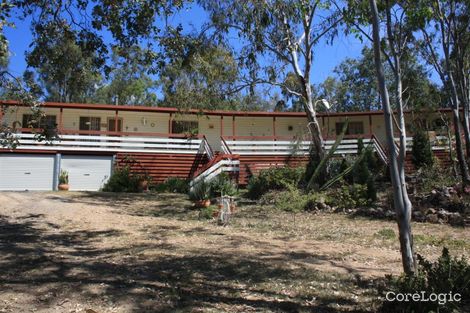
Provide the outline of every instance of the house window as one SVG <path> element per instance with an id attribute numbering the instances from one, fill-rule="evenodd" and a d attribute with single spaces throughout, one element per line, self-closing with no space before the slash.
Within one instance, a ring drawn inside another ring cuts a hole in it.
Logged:
<path id="1" fill-rule="evenodd" d="M 363 122 L 349 122 L 345 135 L 353 135 L 364 134 L 364 127 Z M 336 123 L 336 135 L 339 135 L 341 132 L 343 128 L 344 124 L 344 122 L 340 122 Z"/>
<path id="2" fill-rule="evenodd" d="M 32 114 L 23 114 L 22 125 L 22 127 L 27 128 L 27 127 L 49 129 L 58 127 L 57 126 L 56 119 L 56 115 L 47 115 L 39 118 L 39 120 L 34 120 L 34 118 Z"/>
<path id="3" fill-rule="evenodd" d="M 172 121 L 172 133 L 180 134 L 185 133 L 192 133 L 197 134 L 198 132 L 198 122 L 196 121 Z"/>
<path id="4" fill-rule="evenodd" d="M 79 130 L 88 130 L 99 131 L 100 129 L 101 118 L 99 117 L 80 117 L 79 124 Z"/>
<path id="5" fill-rule="evenodd" d="M 115 118 L 108 118 L 107 129 L 109 131 L 115 131 Z M 118 129 L 117 131 L 121 132 L 122 130 L 123 121 L 122 118 L 118 118 Z"/>

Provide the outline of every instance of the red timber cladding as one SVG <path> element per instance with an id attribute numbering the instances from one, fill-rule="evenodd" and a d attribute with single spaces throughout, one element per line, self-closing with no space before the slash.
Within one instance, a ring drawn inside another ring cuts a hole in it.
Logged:
<path id="1" fill-rule="evenodd" d="M 182 154 L 164 154 L 142 153 L 118 153 L 116 156 L 116 166 L 119 167 L 129 165 L 133 173 L 141 174 L 148 173 L 152 178 L 152 183 L 159 183 L 163 182 L 170 177 L 178 177 L 183 179 L 187 179 L 191 178 L 193 173 L 208 162 L 206 155 Z"/>
<path id="2" fill-rule="evenodd" d="M 239 179 L 239 184 L 245 186 L 248 182 L 249 178 L 253 175 L 257 175 L 260 170 L 275 167 L 290 166 L 294 167 L 307 164 L 308 160 L 308 156 L 292 156 L 286 155 L 282 156 L 278 155 L 239 155 L 240 166 Z"/>
<path id="3" fill-rule="evenodd" d="M 444 150 L 434 150 L 433 152 L 435 157 L 439 163 L 442 167 L 449 168 L 452 166 L 450 158 L 449 152 Z M 412 153 L 411 151 L 407 151 L 405 166 L 405 172 L 407 173 L 411 173 L 415 171 L 415 167 L 412 160 Z"/>

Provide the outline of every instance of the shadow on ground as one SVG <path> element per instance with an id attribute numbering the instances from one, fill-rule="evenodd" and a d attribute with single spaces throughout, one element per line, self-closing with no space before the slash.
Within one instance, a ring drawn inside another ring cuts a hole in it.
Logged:
<path id="1" fill-rule="evenodd" d="M 172 252 L 177 248 L 160 241 L 167 232 L 177 230 L 162 228 L 153 234 L 155 241 L 150 240 L 151 244 L 131 244 L 124 248 L 103 248 L 102 241 L 106 239 L 120 240 L 121 233 L 117 231 L 64 230 L 58 225 L 46 224 L 41 215 L 29 215 L 13 221 L 0 214 L 0 292 L 17 292 L 34 296 L 37 307 L 52 307 L 66 298 L 78 297 L 108 305 L 126 304 L 131 312 L 189 312 L 210 309 L 234 312 L 258 311 L 283 312 L 341 312 L 346 311 L 336 304 L 348 307 L 348 312 L 363 312 L 354 309 L 358 303 L 344 295 L 319 295 L 311 291 L 291 294 L 286 292 L 292 284 L 316 282 L 329 283 L 337 282 L 337 278 L 311 270 L 289 268 L 288 261 L 302 257 L 290 252 L 272 262 L 262 258 L 247 258 L 242 255 L 217 252 L 207 254 L 197 250 L 182 256 Z M 341 281 L 345 288 L 362 288 L 352 279 Z M 205 228 L 196 228 L 189 231 L 204 234 Z M 161 251 L 149 257 L 145 255 L 145 251 Z"/>
<path id="2" fill-rule="evenodd" d="M 172 219 L 185 220 L 194 219 L 198 217 L 198 211 L 186 195 L 182 194 L 166 193 L 123 193 L 101 192 L 81 192 L 76 194 L 71 193 L 66 196 L 62 196 L 59 194 L 52 194 L 47 196 L 48 199 L 67 203 L 76 203 L 97 206 L 95 205 L 115 207 L 119 207 L 119 210 L 115 209 L 115 213 L 139 216 L 167 217 Z"/>

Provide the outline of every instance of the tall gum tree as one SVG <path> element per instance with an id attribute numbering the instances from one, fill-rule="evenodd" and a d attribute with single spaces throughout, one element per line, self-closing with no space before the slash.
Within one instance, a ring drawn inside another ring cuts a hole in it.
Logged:
<path id="1" fill-rule="evenodd" d="M 461 137 L 463 128 L 461 123 L 460 112 L 460 101 L 457 83 L 458 73 L 456 68 L 452 61 L 452 53 L 457 52 L 459 43 L 458 42 L 460 30 L 457 19 L 464 7 L 468 6 L 467 1 L 447 0 L 449 1 L 435 0 L 424 0 L 420 1 L 410 1 L 406 4 L 413 8 L 410 12 L 410 17 L 419 29 L 422 38 L 418 43 L 417 47 L 428 64 L 432 66 L 439 76 L 443 84 L 450 93 L 449 102 L 451 107 L 455 140 L 455 148 L 461 177 L 464 188 L 470 186 L 470 175 L 468 165 L 464 152 L 463 142 Z M 468 118 L 465 124 L 468 125 Z"/>
<path id="2" fill-rule="evenodd" d="M 365 37 L 372 42 L 373 48 L 378 90 L 384 113 L 385 126 L 389 166 L 393 192 L 394 204 L 397 220 L 404 273 L 411 274 L 415 272 L 415 263 L 411 225 L 411 219 L 412 205 L 408 195 L 405 177 L 406 139 L 406 130 L 404 114 L 403 85 L 403 68 L 402 59 L 405 57 L 410 40 L 410 33 L 406 26 L 404 8 L 396 8 L 387 0 L 381 2 L 380 11 L 375 0 L 368 1 L 349 1 L 347 7 L 343 9 L 346 22 L 354 27 L 355 33 L 360 38 Z M 388 62 L 393 74 L 397 120 L 395 117 L 391 106 L 383 62 Z M 395 129 L 399 135 L 399 143 L 397 148 L 395 141 Z M 370 25 L 373 29 L 370 35 Z M 381 33 L 386 35 L 381 39 Z"/>
<path id="3" fill-rule="evenodd" d="M 331 1 L 288 0 L 290 1 L 272 0 L 259 1 L 251 0 L 200 0 L 199 2 L 210 14 L 212 25 L 208 25 L 207 29 L 215 28 L 218 32 L 228 35 L 236 33 L 243 44 L 239 55 L 242 65 L 247 69 L 247 73 L 241 80 L 244 85 L 251 88 L 257 84 L 267 84 L 280 87 L 285 91 L 300 99 L 304 110 L 307 114 L 309 131 L 312 139 L 312 159 L 321 160 L 325 155 L 323 138 L 319 121 L 317 117 L 317 103 L 312 90 L 311 78 L 313 74 L 313 64 L 315 49 L 321 39 L 332 40 L 342 19 L 339 13 L 331 10 Z M 296 78 L 299 88 L 291 89 L 292 84 L 285 83 L 290 74 Z"/>

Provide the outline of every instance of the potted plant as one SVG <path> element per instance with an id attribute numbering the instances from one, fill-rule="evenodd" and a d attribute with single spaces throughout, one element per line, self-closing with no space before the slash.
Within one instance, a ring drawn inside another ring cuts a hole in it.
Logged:
<path id="1" fill-rule="evenodd" d="M 206 207 L 210 206 L 210 185 L 204 181 L 201 181 L 196 184 L 192 189 L 189 194 L 190 199 L 194 201 L 196 207 Z"/>
<path id="2" fill-rule="evenodd" d="M 68 172 L 64 170 L 61 170 L 59 177 L 59 180 L 58 189 L 64 191 L 68 191 L 69 189 L 69 181 Z"/>

